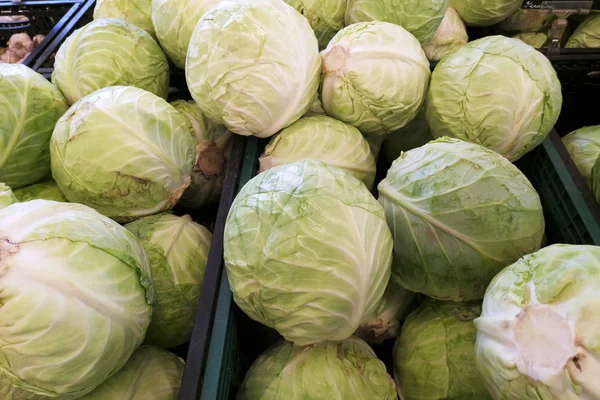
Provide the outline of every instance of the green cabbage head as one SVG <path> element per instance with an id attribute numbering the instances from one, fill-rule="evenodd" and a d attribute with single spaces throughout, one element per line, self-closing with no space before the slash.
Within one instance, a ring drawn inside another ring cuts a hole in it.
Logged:
<path id="1" fill-rule="evenodd" d="M 50 172 L 50 154 L 48 148 L 52 131 L 57 121 L 67 110 L 68 106 L 62 94 L 41 75 L 21 64 L 8 64 L 0 63 L 0 181 L 15 189 L 27 185 L 38 182 Z"/>
<path id="2" fill-rule="evenodd" d="M 433 139 L 426 117 L 425 107 L 423 107 L 414 119 L 405 126 L 390 135 L 383 143 L 383 150 L 387 159 L 390 163 L 400 156 L 403 151 L 407 151 L 421 146 L 427 143 Z"/>
<path id="3" fill-rule="evenodd" d="M 393 381 L 388 374 L 384 365 L 377 357 L 368 344 L 355 336 L 340 342 L 324 342 L 306 347 L 298 346 L 288 342 L 282 341 L 273 345 L 255 361 L 246 375 L 241 388 L 237 394 L 236 400 L 272 399 L 277 400 L 331 399 L 376 400 L 397 400 Z"/>
<path id="4" fill-rule="evenodd" d="M 59 202 L 66 202 L 68 201 L 57 185 L 53 180 L 48 180 L 46 181 L 20 188 L 15 190 L 15 196 L 22 202 L 39 199 L 48 200 Z"/>
<path id="5" fill-rule="evenodd" d="M 336 33 L 344 27 L 344 18 L 347 0 L 285 0 L 286 2 L 300 12 L 306 17 L 314 31 L 319 43 L 319 48 L 324 49 Z"/>
<path id="6" fill-rule="evenodd" d="M 449 7 L 446 12 L 444 19 L 431 39 L 423 48 L 428 59 L 432 61 L 438 61 L 458 48 L 464 45 L 468 42 L 468 37 L 464 23 L 454 8 Z"/>
<path id="7" fill-rule="evenodd" d="M 81 98 L 99 89 L 111 86 L 132 86 L 149 91 L 162 98 L 167 98 L 169 86 L 169 68 L 168 61 L 160 47 L 148 33 L 133 24 L 120 19 L 104 18 L 92 22 L 77 30 L 63 43 L 56 54 L 55 67 L 51 80 L 63 93 L 69 104 L 73 104 Z"/>
<path id="8" fill-rule="evenodd" d="M 358 129 L 333 118 L 325 116 L 314 116 L 300 119 L 271 139 L 260 159 L 259 173 L 282 164 L 307 159 L 319 160 L 347 171 L 365 184 L 371 190 L 375 179 L 376 165 L 375 159 L 367 142 Z"/>
<path id="9" fill-rule="evenodd" d="M 600 48 L 600 13 L 594 13 L 587 17 L 575 30 L 565 45 L 566 48 Z"/>
<path id="10" fill-rule="evenodd" d="M 485 27 L 493 25 L 502 21 L 520 8 L 524 0 L 449 0 L 449 5 L 457 10 L 457 11 L 468 26 Z"/>
<path id="11" fill-rule="evenodd" d="M 600 398 L 600 387 L 597 382 L 600 369 L 600 333 L 598 329 L 600 281 L 600 248 L 593 246 L 567 245 L 559 244 L 550 246 L 524 257 L 498 274 L 487 289 L 484 300 L 481 317 L 475 320 L 477 331 L 476 362 L 492 398 L 496 400 L 527 400 L 531 399 L 558 400 L 580 400 Z"/>
<path id="12" fill-rule="evenodd" d="M 544 140 L 558 119 L 562 104 L 561 84 L 551 62 L 542 54 L 520 40 L 501 36 L 490 36 L 469 43 L 442 59 L 433 72 L 427 100 L 427 119 L 435 137 L 448 136 L 480 144 L 497 152 L 511 161 L 517 160 Z"/>
<path id="13" fill-rule="evenodd" d="M 223 0 L 151 0 L 152 6 L 152 21 L 159 43 L 166 54 L 176 67 L 183 69 L 185 68 L 186 56 L 192 34 L 197 23 L 204 14 Z"/>
<path id="14" fill-rule="evenodd" d="M 10 187 L 3 183 L 0 183 L 0 208 L 3 208 L 8 206 L 19 201 L 15 195 Z"/>
<path id="15" fill-rule="evenodd" d="M 371 314 L 379 303 L 389 279 L 392 248 L 392 239 L 383 210 L 363 183 L 345 171 L 322 162 L 309 159 L 281 165 L 261 173 L 247 183 L 238 194 L 230 209 L 225 228 L 224 260 L 235 302 L 249 316 L 265 325 L 276 329 L 287 340 L 303 346 L 325 340 L 342 340 L 352 336 L 363 319 Z"/>
<path id="16" fill-rule="evenodd" d="M 179 200 L 178 205 L 190 209 L 197 209 L 207 205 L 219 202 L 226 171 L 225 166 L 230 154 L 232 134 L 222 125 L 218 125 L 207 119 L 194 101 L 176 100 L 170 104 L 185 117 L 190 124 L 190 131 L 194 133 L 196 140 L 196 157 L 191 176 L 191 184 Z"/>
<path id="17" fill-rule="evenodd" d="M 309 108 L 317 93 L 321 69 L 317 39 L 306 18 L 292 7 L 281 0 L 238 0 L 222 2 L 203 16 L 196 26 L 191 38 L 186 61 L 186 79 L 192 97 L 210 120 L 226 126 L 232 132 L 243 135 L 254 135 L 260 137 L 269 137 L 299 119 Z"/>
<path id="18" fill-rule="evenodd" d="M 409 32 L 422 44 L 426 44 L 432 37 L 440 25 L 448 7 L 448 0 L 348 0 L 348 4 L 345 16 L 345 24 L 349 25 L 361 22 L 379 21 L 392 23 L 400 26 L 404 28 Z"/>
<path id="19" fill-rule="evenodd" d="M 172 348 L 187 342 L 191 337 L 195 314 L 206 267 L 212 235 L 206 228 L 194 222 L 189 215 L 180 217 L 164 213 L 142 218 L 124 226 L 139 239 L 149 258 L 154 286 L 157 292 L 157 302 L 147 334 L 145 342 L 165 348 Z"/>
<path id="20" fill-rule="evenodd" d="M 380 202 L 383 206 L 394 237 L 394 252 L 392 275 L 405 288 L 442 300 L 461 301 L 481 299 L 489 282 L 499 271 L 519 258 L 540 248 L 545 227 L 540 199 L 528 180 L 513 164 L 499 155 L 481 146 L 455 139 L 441 138 L 416 149 L 403 153 L 392 165 L 386 177 L 378 186 Z"/>
<path id="21" fill-rule="evenodd" d="M 90 392 L 121 368 L 143 340 L 151 318 L 155 295 L 147 256 L 138 240 L 119 224 L 83 205 L 40 200 L 13 204 L 0 210 L 0 276 L 0 361 L 0 399 L 75 399 Z"/>
<path id="22" fill-rule="evenodd" d="M 423 103 L 430 79 L 430 65 L 418 41 L 402 27 L 387 22 L 365 22 L 351 25 L 340 31 L 322 53 L 324 71 L 321 98 L 324 108 L 328 115 L 356 127 L 375 145 L 393 132 L 404 126 L 416 116 Z"/>
<path id="23" fill-rule="evenodd" d="M 138 88 L 117 86 L 99 90 L 79 100 L 57 123 L 50 145 L 53 178 L 69 201 L 87 205 L 120 222 L 128 222 L 137 218 L 167 210 L 174 206 L 190 183 L 190 176 L 196 153 L 195 148 L 196 144 L 185 117 L 163 99 Z"/>
<path id="24" fill-rule="evenodd" d="M 134 353 L 122 369 L 90 394 L 85 396 L 80 400 L 174 400 L 178 399 L 185 364 L 183 360 L 170 352 L 151 346 L 141 346 Z"/>
<path id="25" fill-rule="evenodd" d="M 547 33 L 533 33 L 527 32 L 525 33 L 520 33 L 513 36 L 512 37 L 520 40 L 534 48 L 538 49 L 546 47 L 546 43 L 548 39 Z"/>
<path id="26" fill-rule="evenodd" d="M 94 20 L 105 18 L 115 18 L 124 20 L 142 29 L 155 38 L 155 31 L 152 23 L 151 14 L 151 0 L 97 0 L 94 10 L 93 17 Z"/>
<path id="27" fill-rule="evenodd" d="M 592 169 L 596 161 L 600 155 L 600 125 L 580 128 L 574 131 L 562 138 L 562 141 L 574 162 L 576 166 L 590 188 L 592 187 Z"/>
<path id="28" fill-rule="evenodd" d="M 394 348 L 394 376 L 400 397 L 406 400 L 444 400 L 448 399 L 473 400 L 492 400 L 476 367 L 474 349 L 477 332 L 473 320 L 481 314 L 481 301 L 475 301 L 463 303 L 442 302 L 427 298 L 420 306 L 407 317 Z"/>

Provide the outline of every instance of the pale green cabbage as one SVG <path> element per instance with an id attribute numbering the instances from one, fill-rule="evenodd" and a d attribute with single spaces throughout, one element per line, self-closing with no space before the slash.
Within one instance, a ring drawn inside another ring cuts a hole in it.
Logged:
<path id="1" fill-rule="evenodd" d="M 344 18 L 346 10 L 346 6 L 347 0 L 285 0 L 286 2 L 300 12 L 306 17 L 314 31 L 319 43 L 319 48 L 324 49 L 336 33 L 344 27 Z"/>
<path id="2" fill-rule="evenodd" d="M 481 314 L 481 301 L 462 303 L 442 302 L 427 298 L 419 307 L 407 317 L 394 348 L 394 376 L 400 397 L 405 400 L 492 400 L 475 365 L 474 347 L 476 340 L 476 329 L 472 321 Z"/>
<path id="3" fill-rule="evenodd" d="M 27 185 L 38 182 L 50 172 L 50 155 L 48 147 L 53 128 L 60 117 L 66 112 L 68 107 L 64 98 L 60 92 L 41 75 L 21 64 L 6 64 L 0 63 L 0 181 L 15 189 Z"/>
<path id="4" fill-rule="evenodd" d="M 39 199 L 56 201 L 59 202 L 66 202 L 68 201 L 57 185 L 53 180 L 46 181 L 20 188 L 14 191 L 15 195 L 21 202 Z"/>
<path id="5" fill-rule="evenodd" d="M 392 23 L 400 26 L 404 28 L 409 32 L 422 44 L 426 44 L 432 37 L 440 25 L 448 7 L 448 0 L 348 0 L 348 4 L 345 17 L 345 24 L 349 25 L 361 22 L 379 21 Z"/>
<path id="6" fill-rule="evenodd" d="M 191 183 L 177 204 L 185 208 L 196 209 L 219 202 L 226 172 L 225 167 L 230 155 L 232 134 L 222 125 L 218 125 L 207 119 L 194 101 L 177 100 L 171 103 L 174 108 L 185 116 L 191 125 L 191 131 L 195 134 L 196 144 L 196 158 L 191 175 Z"/>
<path id="7" fill-rule="evenodd" d="M 418 41 L 402 27 L 384 22 L 356 23 L 345 28 L 338 33 L 322 53 L 324 73 L 321 98 L 324 108 L 328 115 L 357 127 L 376 147 L 388 135 L 404 126 L 416 116 L 424 101 L 430 77 L 430 65 Z"/>
<path id="8" fill-rule="evenodd" d="M 19 201 L 15 195 L 10 187 L 3 183 L 0 183 L 0 208 L 3 208 L 8 206 Z"/>
<path id="9" fill-rule="evenodd" d="M 556 400 L 584 400 L 600 398 L 600 387 L 598 383 L 598 373 L 600 366 L 598 318 L 600 311 L 598 296 L 600 292 L 600 248 L 593 246 L 580 246 L 559 244 L 544 248 L 536 253 L 524 257 L 497 275 L 486 291 L 481 317 L 474 321 L 477 328 L 476 362 L 492 398 L 499 400 L 526 400 L 533 399 Z"/>
<path id="10" fill-rule="evenodd" d="M 151 17 L 151 0 L 97 0 L 93 14 L 93 20 L 104 18 L 115 18 L 124 20 L 142 29 L 147 32 L 155 38 L 156 37 Z"/>
<path id="11" fill-rule="evenodd" d="M 111 86 L 132 86 L 149 91 L 160 97 L 167 98 L 169 86 L 169 68 L 168 61 L 160 47 L 149 34 L 142 29 L 123 20 L 111 18 L 103 18 L 92 22 L 77 30 L 61 45 L 56 55 L 52 81 L 63 93 L 69 104 L 73 104 L 81 98 L 99 89 Z"/>
<path id="12" fill-rule="evenodd" d="M 598 157 L 595 162 L 591 172 L 591 189 L 595 197 L 598 204 L 600 204 L 600 157 Z"/>
<path id="13" fill-rule="evenodd" d="M 39 200 L 13 204 L 0 210 L 0 255 L 0 345 L 0 399 L 76 399 L 93 390 L 122 367 L 143 340 L 151 318 L 155 296 L 148 259 L 138 240 L 120 225 L 83 205 Z"/>
<path id="14" fill-rule="evenodd" d="M 91 393 L 81 399 L 83 400 L 178 400 L 185 363 L 182 359 L 167 351 L 151 346 L 140 346 L 133 354 L 125 366 L 116 374 Z"/>
<path id="15" fill-rule="evenodd" d="M 256 176 L 243 187 L 232 204 L 227 220 L 224 237 L 224 259 L 235 302 L 249 316 L 267 326 L 274 328 L 288 340 L 300 345 L 314 344 L 324 340 L 342 340 L 351 336 L 363 320 L 375 310 L 389 281 L 392 247 L 392 239 L 383 210 L 362 182 L 343 170 L 315 160 L 303 160 L 272 168 Z"/>
<path id="16" fill-rule="evenodd" d="M 259 159 L 260 163 L 259 173 L 279 165 L 305 159 L 319 160 L 347 171 L 365 184 L 371 190 L 375 179 L 376 163 L 368 143 L 358 129 L 327 116 L 314 116 L 300 119 L 271 139 L 264 152 Z"/>
<path id="17" fill-rule="evenodd" d="M 480 26 L 484 27 L 493 25 L 502 21 L 520 8 L 523 0 L 449 0 L 449 6 L 455 8 L 467 26 Z"/>
<path id="18" fill-rule="evenodd" d="M 450 136 L 480 144 L 497 152 L 512 161 L 517 160 L 544 140 L 558 119 L 562 104 L 561 84 L 551 63 L 545 56 L 520 40 L 501 36 L 490 36 L 469 43 L 444 58 L 434 69 L 427 99 L 427 118 L 434 137 Z"/>
<path id="19" fill-rule="evenodd" d="M 69 201 L 85 204 L 121 223 L 170 209 L 174 206 L 190 183 L 190 176 L 196 155 L 195 142 L 186 118 L 164 100 L 148 92 L 132 87 L 117 86 L 99 90 L 79 100 L 57 123 L 50 145 L 53 178 Z"/>
<path id="20" fill-rule="evenodd" d="M 180 217 L 165 213 L 142 218 L 124 226 L 139 239 L 149 258 L 152 274 L 152 280 L 157 293 L 157 301 L 146 337 L 145 343 L 167 348 L 175 347 L 188 341 L 191 337 L 195 314 L 206 267 L 212 235 L 206 228 L 192 221 L 189 215 Z"/>
<path id="21" fill-rule="evenodd" d="M 594 13 L 587 17 L 575 30 L 565 45 L 566 48 L 600 48 L 600 13 Z"/>
<path id="22" fill-rule="evenodd" d="M 537 32 L 547 25 L 550 20 L 554 19 L 554 14 L 548 9 L 519 9 L 498 24 L 499 28 L 505 31 L 523 32 Z"/>
<path id="23" fill-rule="evenodd" d="M 390 163 L 400 156 L 403 151 L 407 151 L 421 146 L 427 143 L 433 139 L 426 117 L 425 109 L 423 106 L 415 118 L 404 127 L 393 133 L 383 142 L 383 149 L 387 159 Z"/>
<path id="24" fill-rule="evenodd" d="M 204 14 L 223 0 L 151 0 L 152 8 L 152 22 L 160 44 L 166 54 L 176 67 L 183 69 L 185 68 L 186 56 L 192 34 L 197 23 Z"/>
<path id="25" fill-rule="evenodd" d="M 312 399 L 393 400 L 397 399 L 393 382 L 384 365 L 366 343 L 358 338 L 353 337 L 339 342 L 324 342 L 308 347 L 302 347 L 283 341 L 273 345 L 255 361 L 246 375 L 241 388 L 237 394 L 236 400 L 301 400 Z"/>
<path id="26" fill-rule="evenodd" d="M 539 32 L 541 33 L 519 33 L 511 37 L 522 40 L 525 43 L 533 47 L 534 48 L 539 49 L 545 47 L 548 38 L 547 34 Z"/>
<path id="27" fill-rule="evenodd" d="M 461 18 L 454 8 L 449 7 L 446 12 L 444 19 L 431 39 L 423 48 L 428 59 L 432 61 L 438 61 L 445 56 L 468 42 L 468 37 L 465 25 Z"/>
<path id="28" fill-rule="evenodd" d="M 321 68 L 317 39 L 307 20 L 292 7 L 280 0 L 238 0 L 222 2 L 202 17 L 198 23 L 191 38 L 186 61 L 186 78 L 191 95 L 207 117 L 217 123 L 225 125 L 232 132 L 243 135 L 254 135 L 260 137 L 269 137 L 299 119 L 309 108 L 317 92 Z"/>
<path id="29" fill-rule="evenodd" d="M 324 109 L 323 108 L 322 103 L 318 95 L 315 97 L 308 110 L 304 115 L 304 117 L 306 117 L 318 115 L 327 115 Z"/>
<path id="30" fill-rule="evenodd" d="M 574 131 L 562 138 L 562 141 L 576 166 L 590 188 L 592 187 L 592 169 L 596 161 L 600 155 L 600 125 L 580 128 Z"/>
<path id="31" fill-rule="evenodd" d="M 544 231 L 544 218 L 539 197 L 524 174 L 503 157 L 481 146 L 455 139 L 441 138 L 416 149 L 403 153 L 392 165 L 386 177 L 378 186 L 380 202 L 384 208 L 395 241 L 392 277 L 407 289 L 443 300 L 462 301 L 481 299 L 489 282 L 499 271 L 519 258 L 540 248 Z"/>

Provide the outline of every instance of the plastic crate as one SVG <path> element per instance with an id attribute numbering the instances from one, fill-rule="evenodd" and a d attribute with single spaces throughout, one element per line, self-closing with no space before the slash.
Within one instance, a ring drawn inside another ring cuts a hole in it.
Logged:
<path id="1" fill-rule="evenodd" d="M 32 38 L 38 34 L 45 35 L 45 39 L 39 44 L 23 62 L 23 64 L 31 67 L 35 61 L 44 51 L 48 45 L 63 28 L 66 23 L 76 14 L 85 0 L 47 0 L 45 1 L 24 1 L 20 3 L 16 3 L 5 1 L 0 1 L 0 16 L 23 16 L 27 18 L 27 21 L 9 22 L 0 22 L 0 47 L 6 47 L 6 43 L 14 33 L 27 33 Z"/>

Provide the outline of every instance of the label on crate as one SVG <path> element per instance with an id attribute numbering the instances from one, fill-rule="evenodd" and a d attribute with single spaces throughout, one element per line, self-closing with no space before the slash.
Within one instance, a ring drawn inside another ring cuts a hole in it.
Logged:
<path id="1" fill-rule="evenodd" d="M 578 0 L 562 0 L 558 1 L 546 0 L 523 0 L 521 7 L 523 9 L 542 9 L 565 10 L 582 10 L 599 9 L 600 5 L 600 0 L 590 0 L 586 1 Z"/>

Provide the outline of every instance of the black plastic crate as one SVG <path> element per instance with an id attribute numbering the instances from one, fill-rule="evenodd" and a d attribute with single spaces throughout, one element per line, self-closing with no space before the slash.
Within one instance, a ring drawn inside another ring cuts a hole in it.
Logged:
<path id="1" fill-rule="evenodd" d="M 31 67 L 44 51 L 52 40 L 57 36 L 64 26 L 77 12 L 83 4 L 85 0 L 47 0 L 45 1 L 24 1 L 20 3 L 4 1 L 0 1 L 0 16 L 4 17 L 21 16 L 27 19 L 15 22 L 0 22 L 0 47 L 6 47 L 6 43 L 13 34 L 22 33 L 27 33 L 32 39 L 35 35 L 42 34 L 45 38 L 31 53 L 22 63 Z"/>

